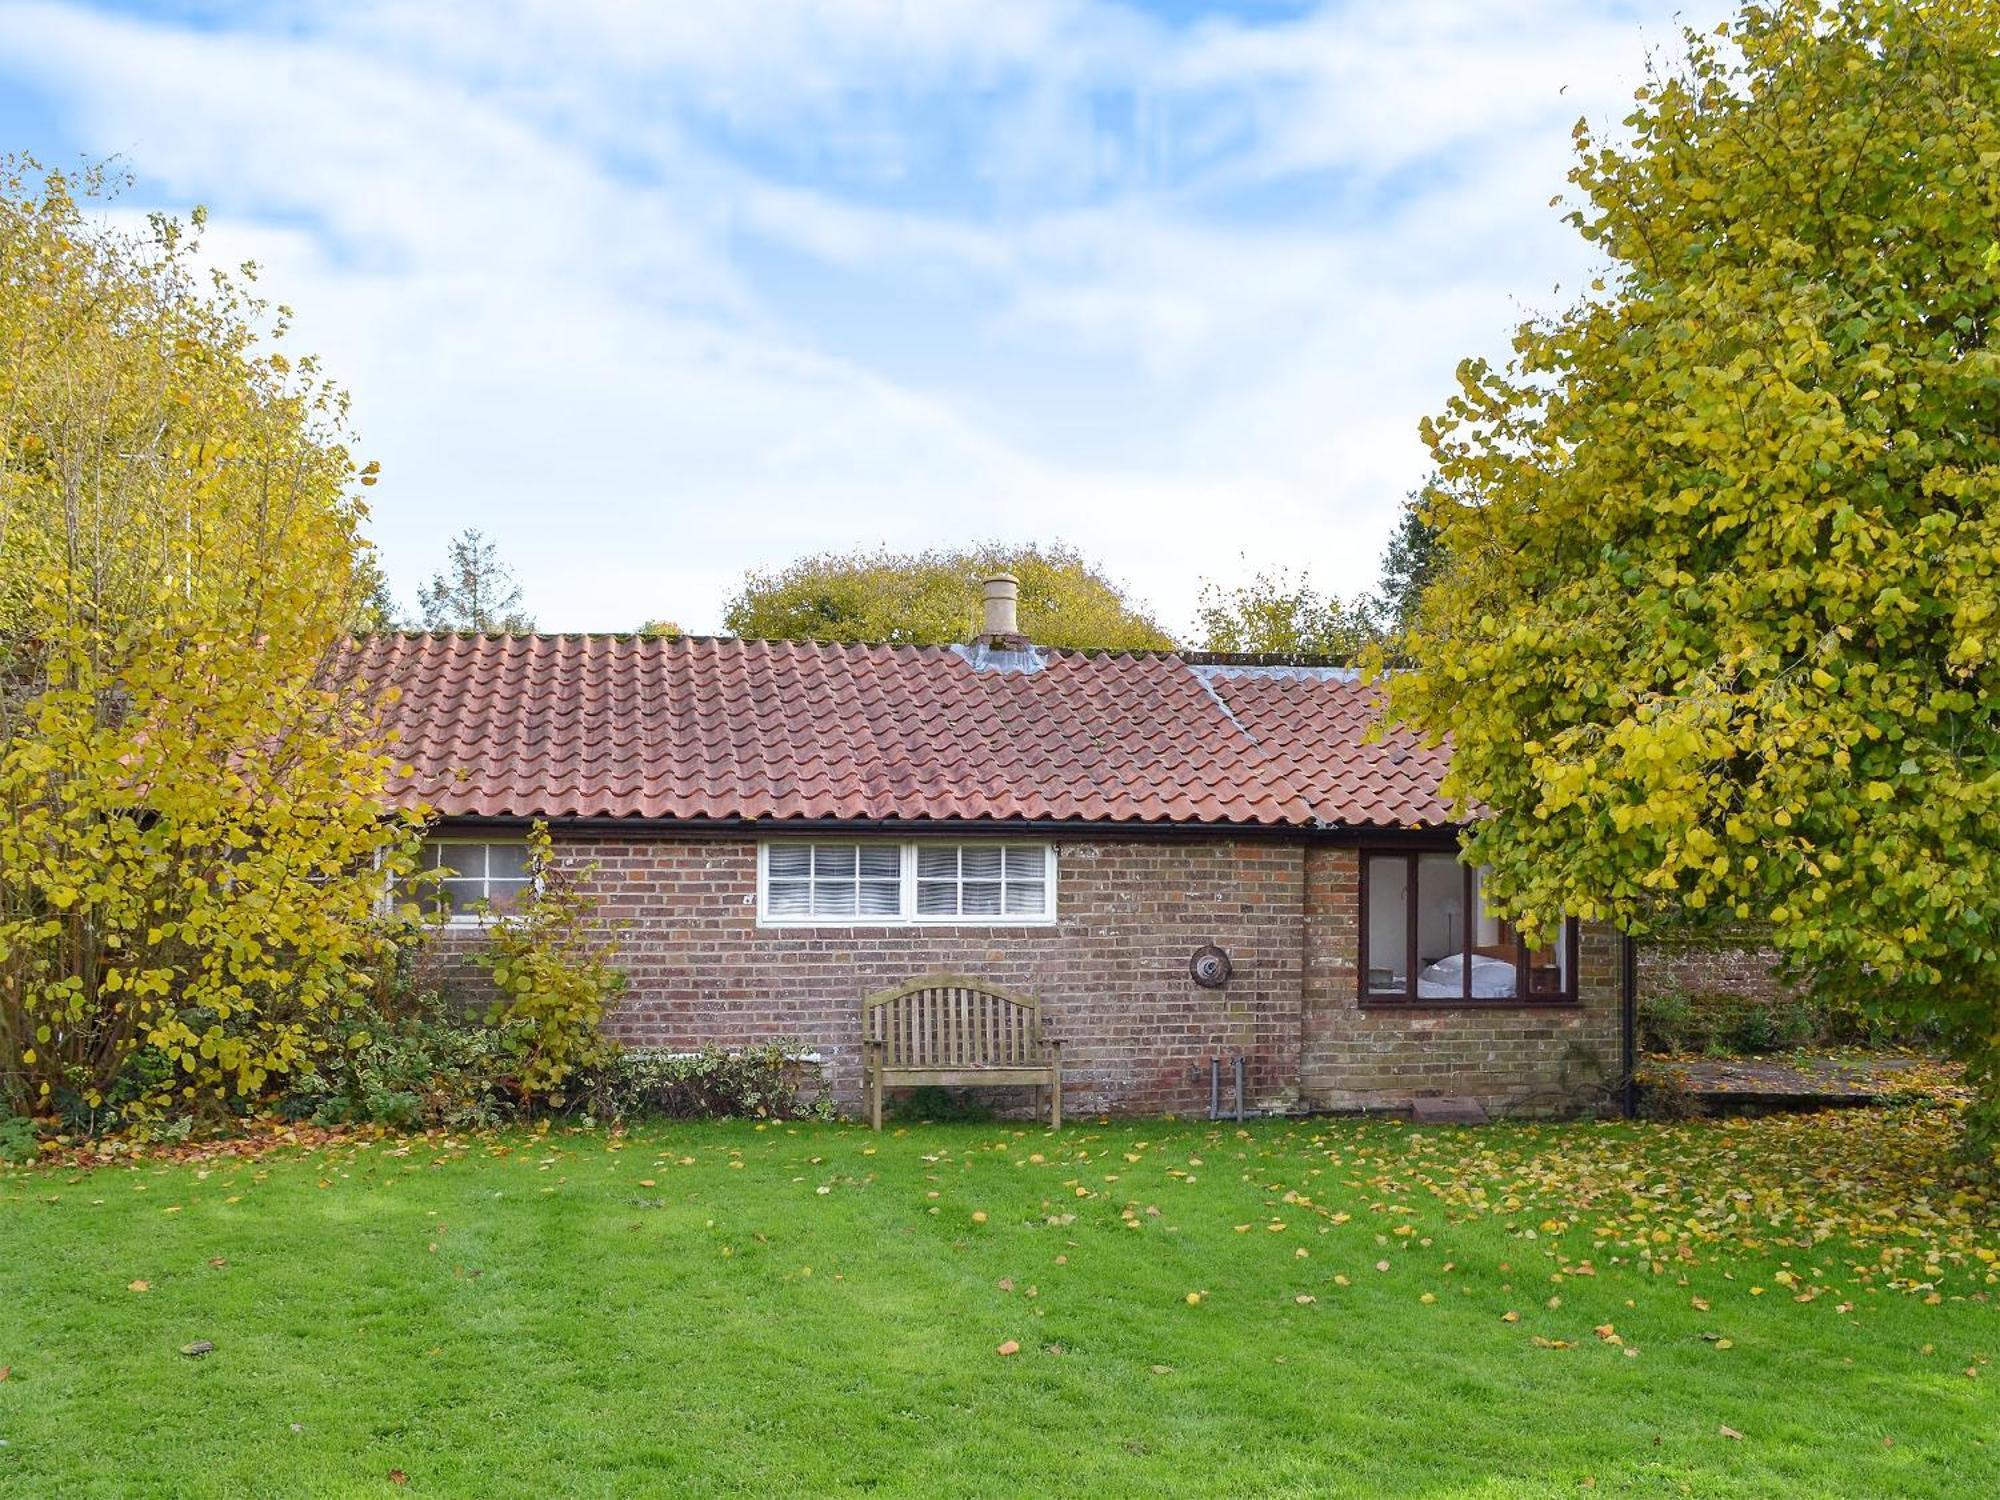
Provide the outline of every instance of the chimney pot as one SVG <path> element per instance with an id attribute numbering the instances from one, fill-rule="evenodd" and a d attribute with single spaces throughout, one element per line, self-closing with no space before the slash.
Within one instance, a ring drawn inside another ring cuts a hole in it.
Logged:
<path id="1" fill-rule="evenodd" d="M 1019 631 L 1017 611 L 1019 583 L 1014 575 L 1002 572 L 988 577 L 983 582 L 984 639 L 990 643 L 1010 642 L 1018 639 Z"/>

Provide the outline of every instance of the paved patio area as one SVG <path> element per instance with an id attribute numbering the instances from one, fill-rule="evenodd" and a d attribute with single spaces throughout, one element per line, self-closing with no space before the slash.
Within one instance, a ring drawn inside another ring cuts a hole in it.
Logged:
<path id="1" fill-rule="evenodd" d="M 1641 1074 L 1675 1076 L 1687 1093 L 1716 1107 L 1816 1108 L 1871 1105 L 1897 1099 L 1928 1097 L 1944 1101 L 1964 1090 L 1957 1065 L 1919 1053 L 1842 1051 L 1748 1058 L 1720 1058 L 1701 1056 L 1660 1056 L 1647 1059 Z"/>

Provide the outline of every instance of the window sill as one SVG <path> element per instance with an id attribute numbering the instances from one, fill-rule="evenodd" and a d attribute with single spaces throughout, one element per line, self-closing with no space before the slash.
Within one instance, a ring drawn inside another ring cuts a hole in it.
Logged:
<path id="1" fill-rule="evenodd" d="M 1360 999 L 1358 1008 L 1364 1011 L 1400 1012 L 1431 1011 L 1463 1012 L 1468 1011 L 1519 1010 L 1577 1010 L 1582 1008 L 1582 1001 L 1577 996 L 1494 999 L 1423 999 L 1413 1000 L 1382 996 L 1365 996 Z"/>
<path id="2" fill-rule="evenodd" d="M 966 917 L 876 918 L 863 920 L 837 917 L 813 918 L 773 918 L 760 916 L 756 924 L 759 929 L 770 930 L 866 932 L 899 931 L 946 928 L 971 928 L 985 931 L 1008 930 L 1047 930 L 1059 925 L 1055 917 L 1020 917 L 1006 918 Z"/>

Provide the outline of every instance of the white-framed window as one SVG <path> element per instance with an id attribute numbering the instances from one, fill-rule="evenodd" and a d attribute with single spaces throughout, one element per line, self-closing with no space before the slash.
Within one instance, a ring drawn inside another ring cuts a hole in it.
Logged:
<path id="1" fill-rule="evenodd" d="M 1057 861 L 1053 844 L 988 840 L 956 842 L 812 839 L 773 839 L 759 844 L 758 920 L 765 925 L 1046 925 L 1055 921 Z"/>
<path id="2" fill-rule="evenodd" d="M 832 842 L 784 842 L 765 845 L 765 913 L 773 920 L 819 918 L 854 920 L 865 917 L 896 917 L 902 914 L 903 859 L 901 847 L 891 844 Z"/>
<path id="3" fill-rule="evenodd" d="M 432 916 L 453 925 L 478 925 L 484 911 L 504 913 L 516 904 L 532 882 L 528 847 L 525 838 L 435 837 L 425 841 L 420 855 L 420 869 L 446 871 L 443 877 L 425 890 L 425 903 Z"/>

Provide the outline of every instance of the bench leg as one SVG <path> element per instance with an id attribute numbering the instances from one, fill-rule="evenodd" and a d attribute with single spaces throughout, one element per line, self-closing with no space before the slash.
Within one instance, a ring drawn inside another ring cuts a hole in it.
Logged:
<path id="1" fill-rule="evenodd" d="M 1051 1097 L 1050 1122 L 1052 1129 L 1060 1129 L 1062 1125 L 1062 1076 L 1059 1054 L 1051 1067 L 1050 1093 Z"/>
<path id="2" fill-rule="evenodd" d="M 868 1090 L 871 1126 L 874 1131 L 878 1132 L 882 1129 L 883 1091 L 883 1081 L 879 1064 L 872 1072 L 872 1082 Z"/>

